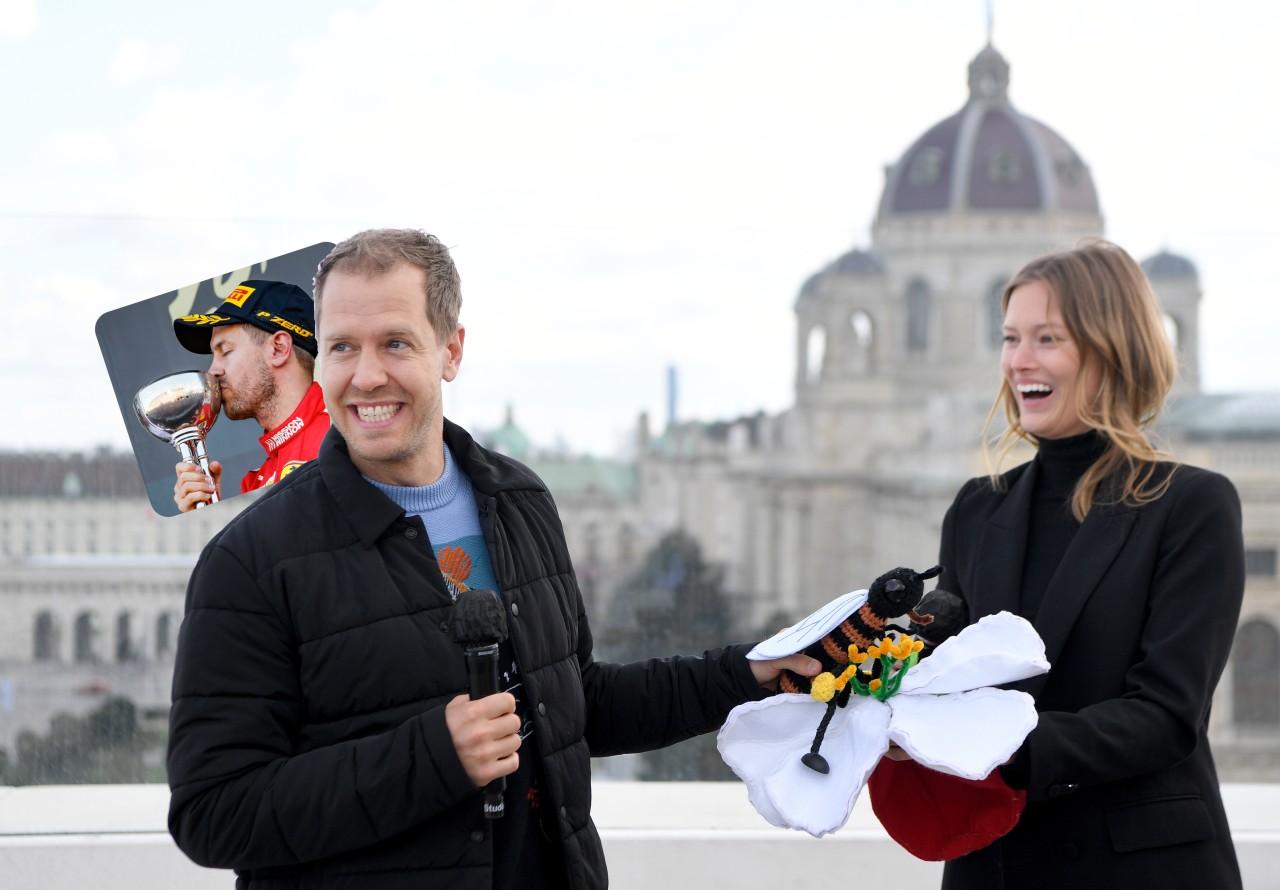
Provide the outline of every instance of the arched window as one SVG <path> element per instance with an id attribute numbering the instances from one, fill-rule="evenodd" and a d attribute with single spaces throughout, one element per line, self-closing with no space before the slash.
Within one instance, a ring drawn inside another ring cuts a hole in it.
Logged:
<path id="1" fill-rule="evenodd" d="M 95 642 L 95 631 L 93 615 L 88 612 L 81 612 L 75 620 L 74 641 L 74 658 L 77 663 L 91 663 L 97 661 Z"/>
<path id="2" fill-rule="evenodd" d="M 45 661 L 57 659 L 57 646 L 55 622 L 52 614 L 47 611 L 41 611 L 36 617 L 34 631 L 34 643 L 33 652 L 35 661 Z"/>
<path id="3" fill-rule="evenodd" d="M 125 662 L 133 660 L 136 654 L 131 635 L 132 616 L 126 610 L 117 614 L 115 640 L 115 661 L 120 662 Z"/>
<path id="4" fill-rule="evenodd" d="M 871 316 L 865 310 L 855 310 L 850 317 L 850 325 L 852 333 L 853 341 L 859 348 L 870 348 L 874 338 L 874 326 Z"/>
<path id="5" fill-rule="evenodd" d="M 1238 631 L 1232 653 L 1233 707 L 1234 721 L 1239 727 L 1262 728 L 1280 728 L 1280 635 L 1269 622 L 1254 619 L 1245 623 Z"/>
<path id="6" fill-rule="evenodd" d="M 168 654 L 172 651 L 172 620 L 170 612 L 162 612 L 156 619 L 155 637 L 156 641 L 156 656 L 162 656 Z"/>
<path id="7" fill-rule="evenodd" d="M 923 352 L 928 348 L 931 301 L 928 285 L 919 279 L 909 285 L 907 296 L 907 349 L 912 352 Z"/>
<path id="8" fill-rule="evenodd" d="M 1165 332 L 1175 349 L 1180 349 L 1181 331 L 1181 325 L 1176 317 L 1168 313 L 1163 313 L 1162 318 L 1163 325 Z"/>
<path id="9" fill-rule="evenodd" d="M 869 313 L 864 310 L 859 309 L 853 311 L 850 316 L 847 337 L 849 346 L 846 350 L 848 372 L 854 375 L 863 375 L 872 370 L 873 362 L 874 323 Z"/>
<path id="10" fill-rule="evenodd" d="M 987 295 L 987 342 L 989 347 L 993 349 L 1001 349 L 1003 344 L 1003 317 L 1002 304 L 1004 290 L 1008 282 L 1007 278 L 1002 277 L 996 279 L 991 285 Z"/>
<path id="11" fill-rule="evenodd" d="M 826 330 L 821 325 L 817 325 L 810 330 L 807 341 L 806 356 L 806 381 L 813 383 L 821 379 L 822 371 L 825 362 L 826 344 Z"/>

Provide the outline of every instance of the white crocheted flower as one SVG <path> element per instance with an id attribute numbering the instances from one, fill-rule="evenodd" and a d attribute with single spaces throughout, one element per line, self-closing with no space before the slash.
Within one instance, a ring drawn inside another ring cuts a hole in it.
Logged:
<path id="1" fill-rule="evenodd" d="M 920 764 L 941 772 L 973 780 L 984 779 L 1019 748 L 1038 720 L 1032 697 L 1023 692 L 991 688 L 1044 673 L 1049 669 L 1042 640 L 1028 621 L 1005 611 L 982 619 L 943 643 L 906 673 L 895 693 L 882 702 L 873 696 L 853 695 L 846 706 L 835 710 L 821 747 L 831 770 L 825 776 L 801 763 L 828 706 L 804 694 L 785 694 L 735 707 L 717 736 L 721 757 L 747 784 L 749 799 L 758 812 L 773 825 L 804 830 L 817 838 L 844 826 L 868 777 L 893 742 Z"/>

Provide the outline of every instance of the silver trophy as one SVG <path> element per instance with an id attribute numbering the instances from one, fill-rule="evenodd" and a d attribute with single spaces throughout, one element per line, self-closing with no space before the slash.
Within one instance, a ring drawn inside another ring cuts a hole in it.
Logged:
<path id="1" fill-rule="evenodd" d="M 208 480 L 213 483 L 204 438 L 214 423 L 221 408 L 221 392 L 218 384 L 206 371 L 190 370 L 172 373 L 156 380 L 141 388 L 134 397 L 133 407 L 141 423 L 156 438 L 172 444 L 184 460 L 199 466 Z M 209 503 L 218 503 L 216 487 Z M 205 506 L 201 501 L 196 508 Z"/>

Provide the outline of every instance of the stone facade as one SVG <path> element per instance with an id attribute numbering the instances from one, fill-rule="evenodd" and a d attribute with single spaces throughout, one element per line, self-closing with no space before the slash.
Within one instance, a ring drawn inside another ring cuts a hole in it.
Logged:
<path id="1" fill-rule="evenodd" d="M 54 713 L 84 714 L 98 706 L 105 695 L 126 695 L 145 712 L 164 712 L 168 707 L 171 664 L 182 615 L 187 580 L 204 543 L 240 509 L 238 500 L 175 518 L 160 517 L 150 508 L 133 455 L 102 452 L 91 454 L 0 454 L 0 662 L 0 748 L 10 748 L 21 729 L 43 732 Z"/>

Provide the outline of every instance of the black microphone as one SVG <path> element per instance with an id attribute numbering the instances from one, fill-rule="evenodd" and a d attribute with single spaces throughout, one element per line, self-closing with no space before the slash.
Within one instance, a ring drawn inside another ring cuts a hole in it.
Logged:
<path id="1" fill-rule="evenodd" d="M 468 670 L 471 700 L 476 700 L 499 692 L 499 645 L 508 635 L 504 608 L 497 592 L 485 589 L 473 589 L 460 592 L 450 613 L 449 630 L 451 638 L 463 647 Z M 483 812 L 487 819 L 499 819 L 504 813 L 503 793 L 505 789 L 505 777 L 498 777 L 483 787 Z"/>

